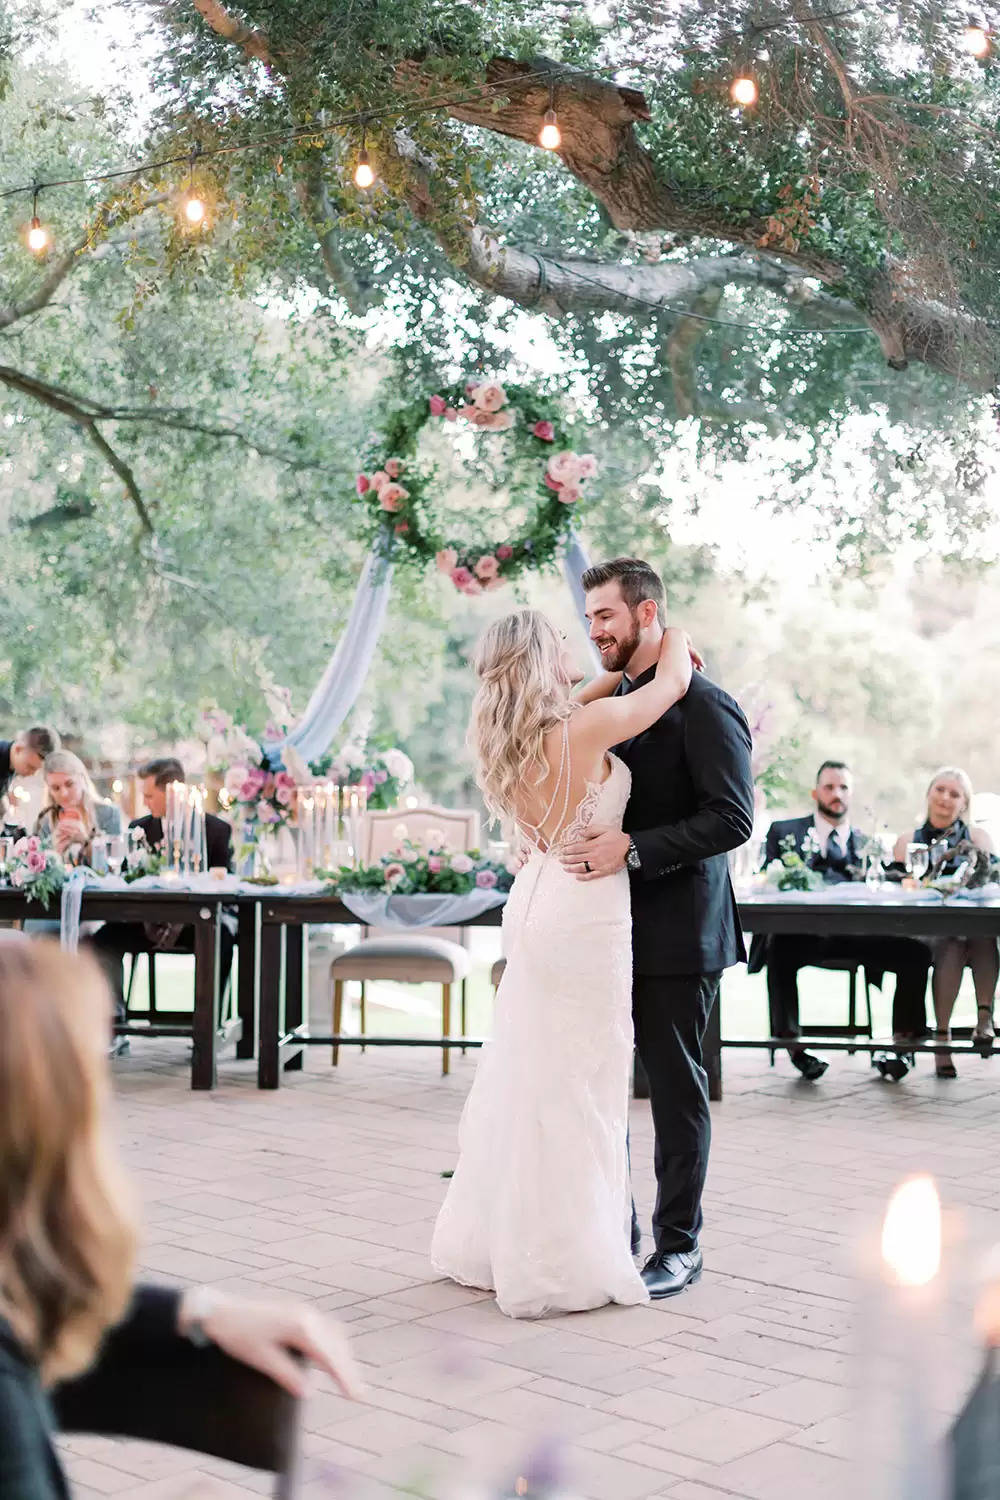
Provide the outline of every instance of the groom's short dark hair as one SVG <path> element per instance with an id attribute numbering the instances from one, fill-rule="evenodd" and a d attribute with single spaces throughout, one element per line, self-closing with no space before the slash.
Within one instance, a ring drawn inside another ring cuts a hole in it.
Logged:
<path id="1" fill-rule="evenodd" d="M 665 624 L 665 592 L 662 580 L 652 566 L 643 560 L 629 557 L 620 557 L 589 567 L 582 576 L 582 585 L 585 592 L 604 585 L 612 581 L 618 581 L 623 598 L 633 611 L 645 600 L 651 600 L 656 604 L 658 618 L 661 624 Z"/>

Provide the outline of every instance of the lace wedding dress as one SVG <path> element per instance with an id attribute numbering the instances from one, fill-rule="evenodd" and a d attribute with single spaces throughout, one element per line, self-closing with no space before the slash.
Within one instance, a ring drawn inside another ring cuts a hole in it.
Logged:
<path id="1" fill-rule="evenodd" d="M 626 1138 L 633 1037 L 631 1014 L 631 924 L 627 873 L 583 883 L 562 869 L 558 851 L 593 821 L 620 828 L 630 788 L 630 773 L 622 761 L 611 757 L 607 780 L 590 785 L 578 808 L 547 850 L 539 840 L 516 877 L 503 915 L 503 944 L 507 964 L 496 998 L 493 1041 L 484 1047 L 460 1124 L 458 1164 L 435 1228 L 431 1253 L 434 1270 L 463 1284 L 494 1290 L 500 1310 L 514 1318 L 647 1301 L 647 1292 L 630 1256 L 630 1206 Z M 568 753 L 565 733 L 563 749 L 568 800 Z"/>

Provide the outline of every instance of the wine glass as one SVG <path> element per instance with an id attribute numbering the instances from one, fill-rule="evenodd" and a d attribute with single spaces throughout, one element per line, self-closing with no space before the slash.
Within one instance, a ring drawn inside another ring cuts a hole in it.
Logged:
<path id="1" fill-rule="evenodd" d="M 926 875 L 929 868 L 931 851 L 927 844 L 920 842 L 907 843 L 906 852 L 906 870 L 918 883 Z"/>
<path id="2" fill-rule="evenodd" d="M 125 857 L 126 850 L 125 841 L 121 834 L 107 836 L 107 862 L 112 875 L 120 876 Z"/>

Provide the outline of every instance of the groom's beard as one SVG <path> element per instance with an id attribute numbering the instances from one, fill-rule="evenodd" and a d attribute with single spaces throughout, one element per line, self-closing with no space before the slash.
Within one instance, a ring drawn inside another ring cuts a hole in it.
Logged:
<path id="1" fill-rule="evenodd" d="M 609 636 L 598 638 L 595 642 L 600 652 L 603 669 L 610 672 L 625 671 L 629 663 L 640 645 L 640 631 L 637 622 L 633 620 L 632 629 L 628 636 L 620 639 Z"/>

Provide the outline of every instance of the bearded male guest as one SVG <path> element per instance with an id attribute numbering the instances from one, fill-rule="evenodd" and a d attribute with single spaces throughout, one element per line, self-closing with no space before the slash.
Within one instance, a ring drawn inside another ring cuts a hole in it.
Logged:
<path id="1" fill-rule="evenodd" d="M 630 872 L 633 937 L 633 1017 L 636 1050 L 649 1081 L 655 1137 L 656 1202 L 653 1217 L 654 1251 L 641 1272 L 652 1299 L 676 1295 L 702 1275 L 702 1196 L 709 1156 L 711 1132 L 707 1073 L 703 1061 L 704 1038 L 724 970 L 747 958 L 726 855 L 749 839 L 754 822 L 750 731 L 739 704 L 701 672 L 695 672 L 686 695 L 649 729 L 614 748 L 631 772 L 631 790 L 621 833 L 591 824 L 586 835 L 563 852 L 564 865 L 580 879 L 599 879 L 625 866 Z M 661 579 L 646 561 L 619 557 L 587 570 L 582 579 L 591 634 L 606 670 L 624 674 L 616 692 L 625 694 L 653 679 L 665 624 L 665 594 Z M 638 1254 L 641 1233 L 633 1209 L 632 1248 Z"/>

